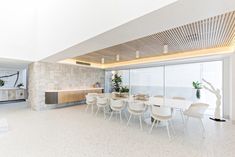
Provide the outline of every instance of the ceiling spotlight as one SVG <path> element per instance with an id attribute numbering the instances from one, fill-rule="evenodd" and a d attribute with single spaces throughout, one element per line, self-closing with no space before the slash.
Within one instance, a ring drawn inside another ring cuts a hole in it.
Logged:
<path id="1" fill-rule="evenodd" d="M 104 64 L 104 58 L 102 58 L 101 61 L 102 64 Z"/>
<path id="2" fill-rule="evenodd" d="M 120 57 L 118 53 L 116 56 L 116 61 L 119 61 L 120 59 Z"/>
<path id="3" fill-rule="evenodd" d="M 168 45 L 164 45 L 163 53 L 165 54 L 168 53 Z"/>
<path id="4" fill-rule="evenodd" d="M 136 51 L 136 57 L 137 59 L 140 58 L 140 52 L 138 51 Z"/>

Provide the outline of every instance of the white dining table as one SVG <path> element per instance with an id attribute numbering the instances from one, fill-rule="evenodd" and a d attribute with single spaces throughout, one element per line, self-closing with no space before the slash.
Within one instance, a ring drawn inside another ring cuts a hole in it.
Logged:
<path id="1" fill-rule="evenodd" d="M 184 110 L 188 109 L 193 102 L 193 101 L 188 100 L 184 100 L 169 98 L 154 97 L 150 97 L 149 100 L 146 101 L 142 100 L 136 100 L 132 97 L 134 96 L 129 96 L 128 98 L 120 97 L 116 97 L 116 99 L 122 99 L 124 101 L 128 103 L 140 101 L 149 106 L 154 105 L 161 106 L 163 105 L 167 107 L 180 109 Z M 112 94 L 110 93 L 103 93 L 104 96 L 110 99 L 112 98 Z"/>

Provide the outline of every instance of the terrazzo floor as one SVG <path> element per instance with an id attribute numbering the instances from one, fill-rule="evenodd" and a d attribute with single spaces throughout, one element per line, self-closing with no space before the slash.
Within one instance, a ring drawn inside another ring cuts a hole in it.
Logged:
<path id="1" fill-rule="evenodd" d="M 204 120 L 205 127 L 207 132 L 205 140 L 202 138 L 200 124 L 197 120 L 189 120 L 188 132 L 184 134 L 183 125 L 179 116 L 177 114 L 174 118 L 174 124 L 176 131 L 175 137 L 169 141 L 166 131 L 164 127 L 154 128 L 152 134 L 148 134 L 149 128 L 145 123 L 143 132 L 139 128 L 139 124 L 137 120 L 132 120 L 129 127 L 126 126 L 126 121 L 120 122 L 115 117 L 110 121 L 103 118 L 102 112 L 96 116 L 90 114 L 84 111 L 85 106 L 81 105 L 45 111 L 41 112 L 31 111 L 24 102 L 0 105 L 0 118 L 7 118 L 11 130 L 7 133 L 0 133 L 0 157 L 190 157 L 219 157 L 224 156 L 229 157 L 233 157 L 235 153 L 235 126 L 229 122 L 223 123 L 217 123 L 206 118 Z"/>

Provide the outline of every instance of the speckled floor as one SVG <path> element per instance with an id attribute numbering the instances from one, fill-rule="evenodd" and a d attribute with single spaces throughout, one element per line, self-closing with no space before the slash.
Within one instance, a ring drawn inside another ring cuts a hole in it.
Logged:
<path id="1" fill-rule="evenodd" d="M 0 105 L 0 118 L 7 118 L 10 128 L 9 133 L 0 133 L 0 156 L 3 157 L 189 157 L 219 157 L 223 156 L 230 157 L 234 156 L 235 152 L 235 125 L 231 125 L 230 122 L 222 123 L 216 123 L 205 117 L 204 121 L 207 133 L 205 139 L 201 138 L 200 126 L 198 122 L 193 120 L 189 121 L 189 127 L 187 135 L 183 133 L 183 126 L 180 118 L 175 117 L 174 121 L 174 125 L 176 129 L 176 134 L 174 139 L 170 141 L 164 128 L 154 128 L 152 134 L 147 134 L 148 128 L 144 124 L 144 131 L 140 131 L 137 119 L 132 121 L 128 128 L 125 121 L 121 124 L 115 117 L 110 121 L 103 118 L 102 112 L 97 117 L 84 111 L 84 105 L 70 107 L 39 112 L 31 111 L 26 106 L 24 102 L 11 104 Z"/>

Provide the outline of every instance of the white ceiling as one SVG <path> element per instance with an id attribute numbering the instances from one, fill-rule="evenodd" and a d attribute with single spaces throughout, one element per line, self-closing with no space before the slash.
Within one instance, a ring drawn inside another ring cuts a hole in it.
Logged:
<path id="1" fill-rule="evenodd" d="M 6 1 L 1 1 L 0 10 L 0 57 L 33 61 L 37 61 L 47 57 L 79 43 L 116 27 L 136 18 L 158 9 L 177 0 L 118 0 L 101 0 L 97 1 L 93 0 L 17 0 L 8 0 Z"/>
<path id="2" fill-rule="evenodd" d="M 53 62 L 69 58 L 73 58 L 82 55 L 99 50 L 116 45 L 147 36 L 153 34 L 167 30 L 197 21 L 201 20 L 229 12 L 235 10 L 235 1 L 227 0 L 191 0 L 180 0 L 176 2 L 163 8 L 152 12 L 146 15 L 131 21 L 125 24 L 115 28 L 83 42 L 77 44 L 61 52 L 44 59 L 46 61 Z"/>
<path id="3" fill-rule="evenodd" d="M 36 61 L 40 60 L 53 62 L 81 55 L 136 39 L 159 32 L 173 28 L 227 12 L 235 10 L 235 1 L 229 0 L 149 0 L 121 0 L 117 1 L 111 0 L 101 0 L 97 1 L 91 0 L 23 0 L 9 0 L 1 2 L 0 9 L 0 57 L 22 60 Z"/>

